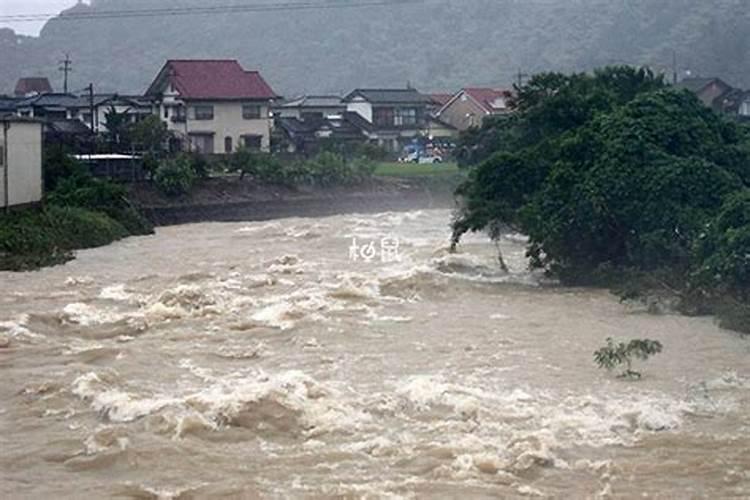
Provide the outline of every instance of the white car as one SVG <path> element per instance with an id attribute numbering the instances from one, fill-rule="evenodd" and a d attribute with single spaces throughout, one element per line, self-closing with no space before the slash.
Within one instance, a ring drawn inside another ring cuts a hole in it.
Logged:
<path id="1" fill-rule="evenodd" d="M 426 156 L 422 156 L 417 159 L 416 163 L 423 164 L 437 164 L 442 163 L 442 159 L 440 156 L 434 155 L 424 155 Z"/>

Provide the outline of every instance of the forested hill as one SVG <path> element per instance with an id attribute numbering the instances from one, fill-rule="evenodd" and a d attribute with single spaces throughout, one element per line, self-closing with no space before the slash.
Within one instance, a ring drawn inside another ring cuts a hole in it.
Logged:
<path id="1" fill-rule="evenodd" d="M 679 68 L 700 76 L 718 75 L 737 86 L 750 87 L 750 12 L 746 0 L 424 0 L 420 3 L 406 0 L 403 4 L 349 8 L 219 14 L 207 16 L 168 16 L 48 22 L 39 38 L 19 37 L 9 30 L 0 30 L 0 93 L 11 91 L 18 76 L 48 75 L 56 88 L 62 85 L 57 63 L 67 51 L 74 61 L 71 88 L 80 88 L 93 81 L 100 91 L 142 92 L 167 58 L 237 58 L 248 68 L 260 69 L 278 93 L 289 95 L 300 92 L 343 92 L 358 86 L 404 86 L 408 82 L 423 90 L 452 90 L 465 85 L 510 85 L 518 72 L 531 73 L 547 70 L 581 70 L 612 63 L 648 64 L 671 74 L 673 50 L 677 52 Z M 94 0 L 92 6 L 78 5 L 72 10 L 88 12 L 167 7 L 232 4 L 232 0 Z M 319 0 L 325 4 L 361 3 L 361 0 Z M 238 4 L 247 4 L 249 0 L 233 0 Z"/>

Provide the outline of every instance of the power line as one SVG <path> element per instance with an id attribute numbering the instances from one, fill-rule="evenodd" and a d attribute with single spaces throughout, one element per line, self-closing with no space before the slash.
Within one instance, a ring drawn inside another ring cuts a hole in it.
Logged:
<path id="1" fill-rule="evenodd" d="M 305 1 L 264 3 L 249 5 L 226 5 L 207 7 L 180 7 L 145 9 L 115 10 L 108 10 L 89 12 L 79 12 L 56 14 L 28 14 L 0 15 L 0 22 L 11 22 L 15 23 L 44 21 L 50 19 L 66 21 L 110 19 L 163 16 L 206 15 L 257 12 L 308 10 L 321 10 L 348 9 L 421 3 L 425 0 L 373 0 L 353 1 L 346 2 L 321 2 Z"/>

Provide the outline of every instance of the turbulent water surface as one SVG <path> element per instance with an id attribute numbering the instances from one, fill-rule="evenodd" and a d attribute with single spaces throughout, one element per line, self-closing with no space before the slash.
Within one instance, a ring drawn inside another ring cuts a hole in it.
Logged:
<path id="1" fill-rule="evenodd" d="M 440 210 L 255 223 L 205 224 L 163 228 L 153 237 L 133 238 L 108 247 L 83 252 L 68 265 L 28 274 L 0 274 L 0 333 L 11 345 L 0 351 L 0 498 L 517 498 L 750 498 L 750 348 L 747 340 L 716 327 L 711 319 L 648 314 L 601 291 L 561 288 L 526 270 L 522 238 L 508 237 L 499 243 L 511 270 L 504 274 L 497 264 L 497 247 L 480 237 L 469 238 L 456 256 L 446 253 L 449 212 Z M 648 337 L 663 342 L 666 351 L 643 366 L 644 378 L 638 382 L 621 381 L 594 367 L 591 353 L 610 337 Z M 379 244 L 388 234 L 398 239 L 400 262 L 383 262 Z M 373 242 L 374 260 L 349 255 L 355 237 L 359 246 Z"/>

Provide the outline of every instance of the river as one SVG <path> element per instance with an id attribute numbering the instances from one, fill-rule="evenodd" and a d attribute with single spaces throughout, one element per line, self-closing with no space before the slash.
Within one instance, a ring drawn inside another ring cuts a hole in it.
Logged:
<path id="1" fill-rule="evenodd" d="M 247 223 L 207 223 L 160 228 L 153 237 L 131 238 L 104 248 L 83 251 L 69 264 L 28 274 L 0 273 L 0 334 L 11 344 L 0 351 L 0 498 L 126 498 L 153 499 L 232 498 L 750 498 L 750 343 L 737 334 L 719 329 L 711 319 L 650 313 L 600 290 L 564 288 L 527 269 L 523 237 L 508 235 L 499 244 L 510 270 L 500 271 L 496 246 L 481 236 L 470 236 L 454 256 L 447 252 L 450 212 L 445 209 Z M 642 381 L 623 381 L 595 367 L 591 354 L 609 338 L 651 338 L 664 343 L 664 352 L 640 366 Z"/>

